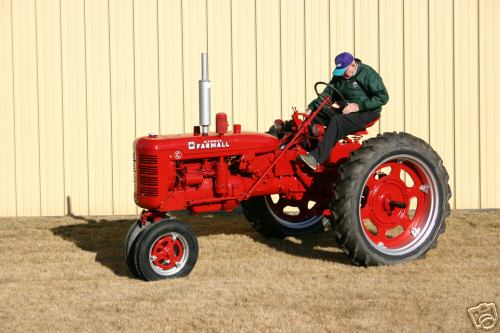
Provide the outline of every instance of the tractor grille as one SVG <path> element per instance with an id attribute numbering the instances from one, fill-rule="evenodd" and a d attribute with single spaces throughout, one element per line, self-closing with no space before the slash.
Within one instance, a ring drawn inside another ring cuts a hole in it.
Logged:
<path id="1" fill-rule="evenodd" d="M 158 187 L 158 156 L 152 155 L 139 154 L 133 158 L 137 159 L 134 164 L 136 175 L 136 182 L 138 182 L 137 188 L 139 195 L 152 197 L 157 196 L 159 192 Z"/>

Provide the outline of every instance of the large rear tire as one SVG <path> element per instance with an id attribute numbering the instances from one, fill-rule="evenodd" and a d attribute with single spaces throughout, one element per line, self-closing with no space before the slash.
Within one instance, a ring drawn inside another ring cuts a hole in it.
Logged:
<path id="1" fill-rule="evenodd" d="M 366 266 L 398 263 L 423 257 L 428 250 L 436 246 L 438 236 L 445 231 L 445 219 L 450 214 L 449 200 L 452 194 L 448 183 L 449 177 L 438 154 L 424 141 L 406 133 L 385 133 L 362 143 L 363 147 L 352 153 L 349 159 L 339 169 L 339 178 L 331 205 L 332 214 L 331 225 L 338 243 L 355 263 Z"/>
<path id="2" fill-rule="evenodd" d="M 316 207 L 318 204 L 305 199 L 301 201 L 295 201 L 282 198 L 278 195 L 254 197 L 242 202 L 243 212 L 246 218 L 255 230 L 265 237 L 271 237 L 282 238 L 288 236 L 301 236 L 320 232 L 324 230 L 323 217 L 321 207 Z"/>

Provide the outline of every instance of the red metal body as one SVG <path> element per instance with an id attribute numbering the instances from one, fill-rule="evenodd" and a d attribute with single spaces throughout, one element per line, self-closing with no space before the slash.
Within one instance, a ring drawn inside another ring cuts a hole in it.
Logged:
<path id="1" fill-rule="evenodd" d="M 199 128 L 191 135 L 187 134 L 143 137 L 136 140 L 134 145 L 135 149 L 135 201 L 137 205 L 156 214 L 174 210 L 187 209 L 194 213 L 208 212 L 221 210 L 230 211 L 242 201 L 252 196 L 279 194 L 286 199 L 301 200 L 305 195 L 319 203 L 318 207 L 328 207 L 328 202 L 322 202 L 329 199 L 333 182 L 335 178 L 337 166 L 348 157 L 351 152 L 360 148 L 359 135 L 347 138 L 335 146 L 328 162 L 316 171 L 303 170 L 296 160 L 297 155 L 306 153 L 299 143 L 310 138 L 307 133 L 308 126 L 315 114 L 310 117 L 304 117 L 304 124 L 299 119 L 300 113 L 294 112 L 295 131 L 280 140 L 269 134 L 241 131 L 241 125 L 234 125 L 232 132 L 227 132 L 227 117 L 223 114 L 217 114 L 217 132 L 199 136 Z M 325 101 L 316 113 L 325 105 Z"/>

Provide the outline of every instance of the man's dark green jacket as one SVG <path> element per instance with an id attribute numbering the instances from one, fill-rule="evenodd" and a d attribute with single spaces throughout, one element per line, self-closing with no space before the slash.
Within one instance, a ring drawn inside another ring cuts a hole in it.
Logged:
<path id="1" fill-rule="evenodd" d="M 389 98 L 388 93 L 380 76 L 374 69 L 367 65 L 362 63 L 360 59 L 355 59 L 358 64 L 358 68 L 354 76 L 348 79 L 341 77 L 334 76 L 329 83 L 331 84 L 342 93 L 348 103 L 357 103 L 359 107 L 359 111 L 376 111 L 380 112 L 382 106 L 386 104 Z M 335 102 L 340 98 L 334 93 L 332 88 L 327 86 L 322 93 L 325 97 L 327 93 Z M 309 104 L 308 108 L 314 111 L 322 102 L 317 98 Z"/>

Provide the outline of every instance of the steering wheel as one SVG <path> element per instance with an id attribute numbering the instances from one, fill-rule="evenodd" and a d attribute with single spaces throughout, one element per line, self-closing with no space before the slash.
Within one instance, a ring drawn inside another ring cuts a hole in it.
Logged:
<path id="1" fill-rule="evenodd" d="M 320 81 L 320 82 L 315 83 L 314 88 L 315 91 L 318 97 L 321 102 L 324 102 L 325 98 L 318 90 L 318 86 L 321 85 L 326 85 L 326 86 L 331 88 L 335 94 L 339 99 L 340 100 L 335 100 L 335 96 L 332 96 L 333 102 L 331 105 L 326 106 L 335 109 L 333 105 L 336 101 L 342 110 L 347 104 L 347 102 L 345 98 L 339 90 L 332 85 L 332 84 Z"/>

